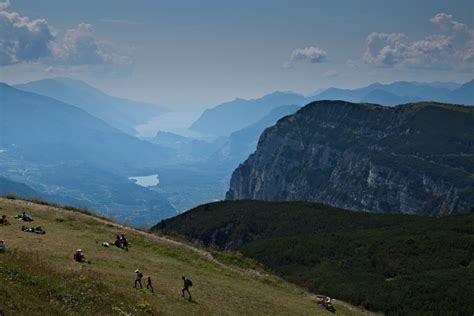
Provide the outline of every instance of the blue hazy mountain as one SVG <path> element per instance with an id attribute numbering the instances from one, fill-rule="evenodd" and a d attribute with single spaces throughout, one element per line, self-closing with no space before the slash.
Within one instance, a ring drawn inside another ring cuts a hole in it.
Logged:
<path id="1" fill-rule="evenodd" d="M 170 132 L 158 131 L 154 137 L 147 139 L 153 143 L 171 149 L 175 152 L 175 156 L 173 158 L 174 163 L 186 163 L 201 162 L 207 160 L 218 148 L 224 144 L 227 139 L 226 137 L 221 137 L 206 139 L 200 139 L 189 137 L 187 137 Z"/>
<path id="2" fill-rule="evenodd" d="M 152 104 L 114 97 L 106 94 L 82 81 L 65 78 L 56 78 L 54 79 L 45 79 L 17 85 L 15 87 L 22 90 L 48 96 L 63 102 L 74 105 L 103 120 L 112 126 L 131 134 L 135 134 L 134 127 L 139 124 L 147 122 L 150 118 L 163 114 L 167 109 Z"/>
<path id="3" fill-rule="evenodd" d="M 41 196 L 37 192 L 25 184 L 11 180 L 0 175 L 0 196 L 12 195 L 24 198 L 38 198 Z"/>
<path id="4" fill-rule="evenodd" d="M 301 107 L 294 105 L 284 105 L 274 109 L 268 114 L 258 121 L 238 131 L 232 133 L 222 147 L 211 156 L 210 161 L 213 162 L 218 162 L 228 166 L 232 170 L 236 168 L 238 164 L 246 160 L 250 154 L 254 152 L 257 147 L 258 140 L 263 131 L 267 128 L 274 125 L 281 118 L 296 112 Z"/>
<path id="5" fill-rule="evenodd" d="M 463 104 L 474 104 L 474 79 L 473 79 L 460 87 L 452 91 L 448 96 L 448 101 L 452 103 Z"/>
<path id="6" fill-rule="evenodd" d="M 273 109 L 283 105 L 303 105 L 307 102 L 307 98 L 299 94 L 288 92 L 275 92 L 257 99 L 243 99 L 237 98 L 232 101 L 220 104 L 210 109 L 205 110 L 203 114 L 193 123 L 190 129 L 206 134 L 221 136 L 225 136 L 229 135 L 233 132 L 246 127 L 256 122 L 261 119 Z"/>
<path id="7" fill-rule="evenodd" d="M 142 224 L 145 217 L 161 218 L 175 214 L 174 209 L 161 194 L 129 182 L 128 177 L 147 172 L 146 168 L 154 168 L 169 160 L 173 151 L 138 139 L 119 130 L 79 108 L 48 97 L 16 89 L 0 82 L 0 94 L 2 102 L 0 104 L 1 122 L 0 149 L 0 173 L 8 178 L 18 179 L 51 200 L 90 208 L 119 219 L 125 219 L 123 212 L 127 212 L 126 219 L 131 223 Z M 135 214 L 130 214 L 130 210 L 134 210 Z"/>
<path id="8" fill-rule="evenodd" d="M 431 101 L 455 103 L 469 105 L 474 105 L 472 81 L 462 85 L 451 82 L 429 82 L 431 83 L 399 81 L 388 84 L 375 83 L 368 86 L 356 89 L 329 88 L 307 97 L 291 92 L 277 92 L 254 99 L 247 100 L 238 98 L 232 101 L 220 104 L 210 109 L 205 110 L 203 114 L 192 124 L 191 129 L 204 134 L 227 136 L 256 122 L 269 113 L 272 109 L 284 105 L 295 105 L 302 106 L 316 100 L 340 100 L 357 103 L 364 102 L 391 106 L 401 104 L 422 101 Z"/>
<path id="9" fill-rule="evenodd" d="M 370 103 L 388 105 L 397 105 L 402 104 L 419 101 L 419 97 L 413 96 L 400 96 L 390 92 L 380 89 L 375 89 L 366 94 L 359 102 L 366 103 Z"/>
<path id="10" fill-rule="evenodd" d="M 128 169 L 141 165 L 147 166 L 164 161 L 170 154 L 168 150 L 164 150 L 160 147 L 126 134 L 79 108 L 48 97 L 19 90 L 5 84 L 0 83 L 0 93 L 2 100 L 0 107 L 2 115 L 2 134 L 0 140 L 0 147 L 5 148 L 14 147 L 33 159 L 47 161 L 53 158 L 58 161 L 67 160 L 82 160 L 111 169 L 120 170 L 121 168 Z"/>
<path id="11" fill-rule="evenodd" d="M 346 89 L 330 88 L 314 96 L 313 100 L 341 100 L 349 102 L 367 102 L 385 105 L 396 105 L 410 102 L 421 101 L 448 101 L 449 95 L 459 86 L 454 83 L 425 83 L 400 81 L 388 84 L 375 83 L 363 88 L 355 89 Z M 471 104 L 465 100 L 464 104 Z"/>

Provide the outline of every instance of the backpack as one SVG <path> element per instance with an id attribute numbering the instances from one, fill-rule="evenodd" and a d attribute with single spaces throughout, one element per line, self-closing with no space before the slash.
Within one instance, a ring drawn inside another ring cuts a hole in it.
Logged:
<path id="1" fill-rule="evenodd" d="M 140 279 L 143 278 L 143 275 L 140 271 L 139 276 Z"/>
<path id="2" fill-rule="evenodd" d="M 189 287 L 192 287 L 193 285 L 192 281 L 189 279 L 187 279 L 187 283 Z"/>

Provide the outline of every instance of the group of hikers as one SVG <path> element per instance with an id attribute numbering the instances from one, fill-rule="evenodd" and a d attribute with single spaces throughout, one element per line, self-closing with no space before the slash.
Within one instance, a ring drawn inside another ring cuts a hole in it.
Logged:
<path id="1" fill-rule="evenodd" d="M 185 298 L 187 293 L 189 301 L 192 301 L 192 296 L 189 288 L 193 285 L 192 281 L 184 276 L 182 276 L 183 285 L 182 292 L 182 297 Z M 85 255 L 83 254 L 82 249 L 77 249 L 73 257 L 74 261 L 81 263 L 91 264 L 91 261 L 86 259 Z M 143 289 L 142 281 L 143 277 L 143 273 L 138 269 L 135 270 L 135 275 L 134 288 L 137 290 L 138 286 Z M 151 276 L 147 276 L 147 280 L 146 287 L 149 290 L 154 294 L 154 290 L 151 278 Z M 125 237 L 122 233 L 121 238 L 118 234 L 116 238 L 126 242 L 127 242 Z M 125 246 L 128 247 L 128 242 Z M 115 246 L 119 247 L 118 245 Z"/>
<path id="2" fill-rule="evenodd" d="M 331 312 L 335 312 L 335 308 L 332 304 L 332 299 L 327 296 L 318 296 L 318 305 Z M 185 298 L 187 293 L 189 301 L 192 301 L 192 296 L 190 290 L 193 284 L 189 278 L 182 276 L 183 286 L 182 291 L 182 297 Z M 116 239 L 113 244 L 117 247 L 128 251 L 129 243 L 124 234 L 116 235 Z M 77 262 L 91 264 L 91 261 L 86 258 L 81 249 L 77 249 L 73 256 L 73 260 Z M 143 289 L 142 281 L 143 277 L 143 273 L 138 269 L 136 269 L 135 274 L 134 289 L 138 288 Z M 35 227 L 29 227 L 23 225 L 21 229 L 25 232 L 29 232 L 39 234 L 44 234 L 46 233 L 41 226 Z M 29 222 L 33 221 L 33 218 L 24 212 L 14 217 L 23 221 Z M 146 288 L 154 294 L 154 291 L 151 276 L 147 276 Z M 10 225 L 10 223 L 6 217 L 6 215 L 2 215 L 0 219 L 0 225 Z M 6 248 L 5 241 L 0 239 L 0 252 L 5 252 Z M 110 243 L 106 241 L 104 241 L 101 246 L 109 247 Z"/>
<path id="3" fill-rule="evenodd" d="M 139 285 L 141 289 L 143 288 L 142 283 L 143 273 L 138 269 L 136 269 L 135 272 L 135 278 L 134 287 L 135 289 L 139 288 L 136 286 Z M 151 276 L 149 276 L 148 275 L 147 280 L 146 288 L 152 292 L 153 294 L 154 292 L 154 290 L 151 279 Z"/>

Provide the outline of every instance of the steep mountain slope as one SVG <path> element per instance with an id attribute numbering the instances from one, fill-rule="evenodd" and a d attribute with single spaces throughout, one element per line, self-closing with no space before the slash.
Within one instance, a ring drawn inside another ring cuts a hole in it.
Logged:
<path id="1" fill-rule="evenodd" d="M 368 104 L 356 104 L 340 101 L 317 101 L 306 106 L 293 115 L 283 119 L 262 134 L 256 152 L 234 171 L 226 199 L 293 200 L 315 201 L 354 210 L 439 215 L 468 211 L 474 204 L 474 108 L 436 103 L 421 103 L 399 106 L 394 108 Z"/>
<path id="2" fill-rule="evenodd" d="M 308 101 L 304 96 L 294 93 L 280 92 L 276 92 L 257 99 L 246 100 L 238 98 L 230 102 L 223 103 L 205 111 L 192 125 L 190 129 L 206 134 L 221 136 L 226 136 L 232 133 L 256 122 L 261 119 L 273 109 L 283 105 L 303 105 Z"/>
<path id="3" fill-rule="evenodd" d="M 226 201 L 203 205 L 173 218 L 160 222 L 153 230 L 171 234 L 179 234 L 190 240 L 222 249 L 238 250 L 248 257 L 255 259 L 288 280 L 299 284 L 317 293 L 321 292 L 338 296 L 355 304 L 394 315 L 446 314 L 467 315 L 474 309 L 474 259 L 473 255 L 474 233 L 474 213 L 437 218 L 390 214 L 377 214 L 347 211 L 320 204 L 296 202 Z"/>
<path id="4" fill-rule="evenodd" d="M 0 94 L 1 98 L 0 109 L 1 116 L 0 147 L 3 151 L 0 155 L 0 174 L 15 179 L 28 185 L 51 200 L 92 208 L 121 220 L 127 219 L 132 223 L 142 225 L 146 218 L 161 218 L 176 214 L 174 209 L 161 194 L 133 184 L 127 178 L 146 168 L 153 168 L 169 160 L 171 150 L 140 140 L 111 127 L 101 120 L 76 107 L 61 102 L 51 98 L 19 90 L 0 83 Z"/>
<path id="5" fill-rule="evenodd" d="M 0 199 L 0 207 L 12 222 L 11 226 L 0 226 L 0 234 L 7 244 L 7 253 L 0 253 L 0 312 L 5 315 L 288 315 L 327 315 L 326 311 L 317 308 L 313 296 L 301 289 L 267 273 L 248 260 L 223 253 L 211 253 L 177 241 L 121 226 L 112 222 L 74 211 L 19 201 Z M 34 226 L 42 226 L 47 232 L 44 236 L 22 232 L 20 228 L 23 223 L 10 218 L 23 211 L 27 212 L 35 219 Z M 146 277 L 152 276 L 155 293 L 133 289 L 134 271 L 138 267 Z M 131 245 L 128 252 L 115 247 L 106 248 L 101 246 L 103 240 L 113 241 L 117 233 L 124 233 Z M 189 302 L 181 297 L 182 275 L 189 277 L 193 282 L 192 288 L 193 302 Z M 338 315 L 363 315 L 359 309 L 337 301 Z M 92 264 L 80 264 L 73 261 L 72 256 L 76 248 L 81 248 Z"/>
<path id="6" fill-rule="evenodd" d="M 292 105 L 284 105 L 274 109 L 268 114 L 258 121 L 238 131 L 232 133 L 228 138 L 224 145 L 209 158 L 212 163 L 219 163 L 228 166 L 233 170 L 251 154 L 256 148 L 258 140 L 262 132 L 267 128 L 273 125 L 284 116 L 292 114 L 298 110 L 300 106 Z"/>
<path id="7" fill-rule="evenodd" d="M 66 103 L 74 105 L 103 120 L 112 126 L 128 133 L 135 134 L 134 126 L 146 122 L 152 117 L 160 115 L 166 111 L 163 107 L 159 107 L 155 105 L 147 103 L 134 101 L 110 96 L 84 82 L 67 78 L 54 78 L 35 81 L 14 86 L 18 89 L 39 94 L 53 98 Z"/>

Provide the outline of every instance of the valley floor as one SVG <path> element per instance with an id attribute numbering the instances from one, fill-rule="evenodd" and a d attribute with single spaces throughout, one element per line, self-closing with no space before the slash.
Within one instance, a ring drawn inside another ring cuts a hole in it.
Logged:
<path id="1" fill-rule="evenodd" d="M 0 214 L 5 214 L 10 222 L 9 226 L 0 226 L 0 238 L 7 243 L 7 252 L 0 254 L 0 315 L 93 315 L 137 315 L 141 314 L 172 315 L 330 315 L 330 313 L 317 307 L 314 295 L 271 274 L 254 272 L 242 259 L 241 264 L 233 265 L 219 261 L 208 252 L 185 243 L 119 225 L 106 220 L 75 211 L 17 200 L 0 199 Z M 140 269 L 146 276 L 151 275 L 156 293 L 133 289 L 134 269 Z M 114 247 L 106 248 L 101 246 L 103 241 L 113 242 L 118 233 L 125 233 L 131 245 L 129 252 Z M 189 302 L 181 297 L 182 274 L 193 280 L 193 301 Z M 336 300 L 337 315 L 360 315 L 368 312 Z M 76 248 L 81 248 L 88 259 L 92 261 L 90 265 L 76 263 L 71 259 Z M 21 225 L 41 226 L 48 232 L 44 235 L 21 232 Z M 31 223 L 20 222 L 11 217 L 26 211 L 36 220 Z"/>

